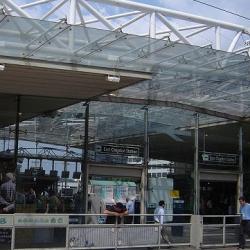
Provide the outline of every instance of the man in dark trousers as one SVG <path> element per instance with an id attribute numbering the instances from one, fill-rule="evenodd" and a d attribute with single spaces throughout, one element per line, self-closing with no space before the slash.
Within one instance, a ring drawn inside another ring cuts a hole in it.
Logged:
<path id="1" fill-rule="evenodd" d="M 240 212 L 241 216 L 240 229 L 239 241 L 239 245 L 238 249 L 244 249 L 245 247 L 246 240 L 245 239 L 245 235 L 246 235 L 250 236 L 250 204 L 246 202 L 245 198 L 243 196 L 239 198 L 240 206 Z"/>

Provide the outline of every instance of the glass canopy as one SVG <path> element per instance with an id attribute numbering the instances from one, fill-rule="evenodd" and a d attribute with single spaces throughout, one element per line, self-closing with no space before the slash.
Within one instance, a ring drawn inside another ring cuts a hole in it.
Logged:
<path id="1" fill-rule="evenodd" d="M 89 143 L 107 142 L 116 142 L 123 139 L 136 137 L 143 138 L 144 134 L 145 120 L 144 122 L 145 106 L 139 105 L 119 103 L 110 103 L 90 102 L 89 132 Z M 43 142 L 58 145 L 82 146 L 84 138 L 85 120 L 85 107 L 80 103 L 61 109 L 53 113 L 34 118 L 28 121 L 24 121 L 20 123 L 20 139 L 31 141 Z M 149 134 L 163 134 L 167 135 L 175 141 L 180 142 L 183 136 L 190 136 L 195 126 L 195 117 L 193 112 L 170 107 L 166 107 L 148 106 L 148 130 Z M 200 127 L 228 122 L 224 119 L 206 115 L 200 115 Z M 14 137 L 13 133 L 9 134 L 11 130 L 6 128 L 0 131 L 0 137 Z M 14 126 L 10 128 L 14 129 Z"/>
<path id="2" fill-rule="evenodd" d="M 121 30 L 111 31 L 102 30 L 80 26 L 73 26 L 68 24 L 63 20 L 57 23 L 11 16 L 0 15 L 0 56 L 30 60 L 40 60 L 58 63 L 63 63 L 93 67 L 99 67 L 114 70 L 114 74 L 119 74 L 119 70 L 126 70 L 152 74 L 153 79 L 125 88 L 114 94 L 119 97 L 168 102 L 175 102 L 242 117 L 248 117 L 250 113 L 250 93 L 249 89 L 250 83 L 249 56 L 214 50 L 210 45 L 201 47 L 173 42 L 169 40 L 160 40 L 123 33 Z"/>

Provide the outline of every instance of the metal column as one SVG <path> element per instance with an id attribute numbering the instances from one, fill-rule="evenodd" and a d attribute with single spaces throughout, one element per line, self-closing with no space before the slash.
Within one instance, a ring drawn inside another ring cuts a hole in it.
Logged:
<path id="1" fill-rule="evenodd" d="M 18 154 L 18 147 L 19 135 L 19 131 L 20 115 L 21 115 L 20 110 L 20 96 L 17 96 L 16 101 L 17 99 L 17 104 L 16 108 L 17 108 L 16 112 L 16 116 L 15 133 L 15 137 L 14 154 L 14 161 L 15 167 L 17 170 Z"/>
<path id="2" fill-rule="evenodd" d="M 195 115 L 195 143 L 194 162 L 194 214 L 197 215 L 199 214 L 200 196 L 200 187 L 199 168 L 199 162 L 198 164 L 199 156 L 199 115 L 197 112 Z"/>
<path id="3" fill-rule="evenodd" d="M 238 202 L 239 197 L 243 195 L 243 130 L 241 125 L 239 128 L 239 172 L 237 186 L 237 200 Z M 239 211 L 239 203 L 237 202 L 237 211 Z"/>
<path id="4" fill-rule="evenodd" d="M 81 168 L 82 177 L 81 175 L 82 194 L 82 211 L 83 213 L 87 213 L 88 197 L 88 181 L 89 177 L 88 156 L 88 139 L 89 121 L 89 102 L 86 102 L 85 107 L 86 105 L 85 112 L 85 124 L 84 143 L 83 155 L 82 159 Z"/>
<path id="5" fill-rule="evenodd" d="M 145 107 L 143 108 L 144 112 L 144 164 L 142 173 L 141 184 L 141 213 L 144 214 L 146 213 L 147 199 L 147 194 L 148 186 L 147 188 L 148 182 L 148 169 L 149 153 L 149 149 L 148 130 L 148 107 Z"/>

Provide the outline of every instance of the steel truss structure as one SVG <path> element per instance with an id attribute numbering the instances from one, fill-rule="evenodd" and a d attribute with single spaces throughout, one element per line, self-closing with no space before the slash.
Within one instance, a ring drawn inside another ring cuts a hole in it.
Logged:
<path id="1" fill-rule="evenodd" d="M 15 15 L 36 19 L 59 21 L 66 18 L 68 24 L 74 25 L 79 24 L 90 27 L 96 27 L 111 30 L 120 30 L 130 33 L 135 33 L 138 35 L 150 36 L 152 38 L 163 38 L 188 44 L 203 46 L 209 43 L 213 45 L 215 49 L 238 53 L 249 50 L 250 46 L 247 41 L 249 38 L 250 28 L 244 26 L 191 14 L 160 7 L 135 2 L 126 0 L 42 0 L 30 1 L 29 3 L 19 4 L 23 1 L 11 0 L 2 0 L 2 8 L 6 14 Z M 228 37 L 226 42 L 223 41 L 223 33 Z"/>

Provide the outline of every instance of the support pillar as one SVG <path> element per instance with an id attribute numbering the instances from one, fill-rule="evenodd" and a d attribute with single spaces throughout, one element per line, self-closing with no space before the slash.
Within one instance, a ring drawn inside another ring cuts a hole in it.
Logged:
<path id="1" fill-rule="evenodd" d="M 144 107 L 144 164 L 142 173 L 141 184 L 141 207 L 140 211 L 142 214 L 146 213 L 147 203 L 147 198 L 148 200 L 147 194 L 148 186 L 148 171 L 149 153 L 149 149 L 148 130 L 148 107 Z"/>
<path id="2" fill-rule="evenodd" d="M 239 172 L 237 186 L 237 211 L 239 211 L 239 204 L 238 200 L 240 196 L 243 196 L 243 131 L 242 126 L 240 126 L 239 131 Z"/>
<path id="3" fill-rule="evenodd" d="M 15 169 L 17 169 L 18 155 L 18 147 L 19 135 L 19 131 L 20 115 L 21 115 L 20 110 L 20 96 L 17 96 L 16 101 L 17 101 L 16 112 L 16 116 L 15 131 L 15 135 L 14 152 L 14 159 Z"/>
<path id="4" fill-rule="evenodd" d="M 190 241 L 190 245 L 195 248 L 198 249 L 200 249 L 202 242 L 203 234 L 202 219 L 200 215 L 192 215 L 191 218 L 191 224 Z"/>
<path id="5" fill-rule="evenodd" d="M 81 176 L 82 194 L 82 211 L 83 213 L 87 213 L 88 203 L 88 182 L 89 178 L 88 153 L 88 139 L 89 121 L 89 102 L 88 102 L 84 105 L 86 106 L 85 111 L 85 122 L 84 145 L 82 161 L 81 166 Z"/>
<path id="6" fill-rule="evenodd" d="M 199 168 L 199 162 L 198 164 L 199 156 L 199 115 L 197 112 L 195 115 L 195 143 L 194 162 L 194 214 L 197 215 L 199 214 L 200 198 L 200 187 Z"/>

